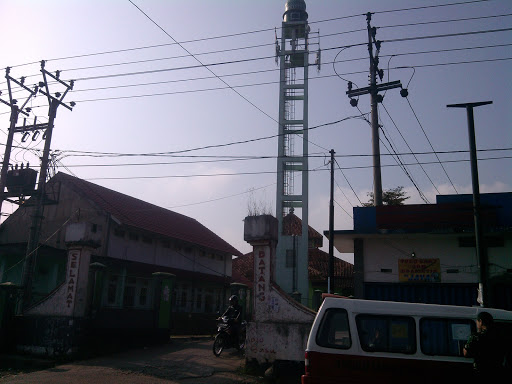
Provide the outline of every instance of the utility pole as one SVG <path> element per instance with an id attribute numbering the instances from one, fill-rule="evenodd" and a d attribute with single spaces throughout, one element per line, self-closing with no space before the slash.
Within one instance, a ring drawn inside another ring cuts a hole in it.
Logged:
<path id="1" fill-rule="evenodd" d="M 329 248 L 328 277 L 328 293 L 332 293 L 331 289 L 334 285 L 334 249 L 333 251 L 334 231 L 334 156 L 335 152 L 332 148 L 330 151 L 331 157 L 331 169 L 330 192 L 329 220 Z"/>
<path id="2" fill-rule="evenodd" d="M 372 139 L 373 165 L 374 187 L 373 196 L 374 194 L 374 205 L 378 206 L 382 205 L 382 185 L 381 174 L 380 151 L 379 129 L 378 116 L 378 103 L 383 102 L 383 96 L 377 92 L 400 87 L 403 88 L 400 81 L 377 84 L 377 74 L 381 82 L 384 75 L 383 70 L 378 68 L 381 42 L 376 40 L 377 27 L 371 27 L 371 14 L 369 11 L 366 15 L 368 36 L 368 47 L 370 62 L 370 86 L 357 89 L 352 89 L 352 82 L 348 82 L 348 90 L 346 93 L 350 99 L 350 104 L 356 108 L 358 101 L 355 97 L 366 94 L 370 94 L 371 100 L 371 117 Z M 401 89 L 401 95 L 406 98 L 408 94 L 406 89 Z M 376 49 L 376 53 L 374 56 L 373 49 L 374 44 Z"/>
<path id="3" fill-rule="evenodd" d="M 37 86 L 32 90 L 24 85 L 24 77 L 19 81 L 10 76 L 10 67 L 6 67 L 6 75 L 9 97 L 9 101 L 7 101 L 0 99 L 0 101 L 11 108 L 10 120 L 10 124 L 2 166 L 0 174 L 0 216 L 3 200 L 9 195 L 4 192 L 6 185 L 7 174 L 9 165 L 14 133 L 18 131 L 16 127 L 20 113 L 28 116 L 28 113 L 24 109 L 29 101 L 37 92 Z M 13 82 L 20 87 L 30 93 L 21 107 L 17 107 L 18 100 L 13 98 L 12 91 L 11 82 Z"/>
<path id="4" fill-rule="evenodd" d="M 45 189 L 52 133 L 56 116 L 57 108 L 61 105 L 70 110 L 76 104 L 72 101 L 69 106 L 63 103 L 63 100 L 66 95 L 73 88 L 74 82 L 72 79 L 68 84 L 60 79 L 60 71 L 56 71 L 55 75 L 49 72 L 45 68 L 45 60 L 41 61 L 41 70 L 44 82 L 39 82 L 39 92 L 47 97 L 49 105 L 49 110 L 48 114 L 49 118 L 48 125 L 45 134 L 45 143 L 43 153 L 41 160 L 41 167 L 39 175 L 35 208 L 30 229 L 28 244 L 22 276 L 22 285 L 24 288 L 23 307 L 26 308 L 30 303 L 31 297 L 33 269 L 34 269 L 39 241 L 40 230 L 43 218 L 43 209 L 45 202 Z M 48 76 L 66 88 L 63 93 L 56 92 L 54 97 L 50 93 L 48 82 Z"/>
<path id="5" fill-rule="evenodd" d="M 473 200 L 473 208 L 475 232 L 475 244 L 477 257 L 479 264 L 479 300 L 482 307 L 489 306 L 489 302 L 488 269 L 488 259 L 483 240 L 480 213 L 480 197 L 477 158 L 473 108 L 485 105 L 492 104 L 492 101 L 446 105 L 449 108 L 465 108 L 467 112 L 468 130 L 470 153 L 470 159 L 472 180 Z"/>

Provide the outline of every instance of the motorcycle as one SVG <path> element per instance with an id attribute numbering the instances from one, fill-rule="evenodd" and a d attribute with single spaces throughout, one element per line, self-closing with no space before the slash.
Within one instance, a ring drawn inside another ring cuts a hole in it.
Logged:
<path id="1" fill-rule="evenodd" d="M 233 320 L 229 319 L 226 315 L 218 319 L 218 328 L 213 345 L 213 352 L 215 356 L 219 357 L 224 349 L 235 347 L 238 351 L 242 351 L 245 347 L 246 331 L 246 321 L 241 321 L 238 334 L 238 338 L 237 339 L 233 329 L 232 322 Z"/>

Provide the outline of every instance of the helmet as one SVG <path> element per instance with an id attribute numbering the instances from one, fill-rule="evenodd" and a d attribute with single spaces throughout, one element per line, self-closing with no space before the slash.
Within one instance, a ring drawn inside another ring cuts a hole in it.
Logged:
<path id="1" fill-rule="evenodd" d="M 238 304 L 238 297 L 236 295 L 232 295 L 229 299 L 230 306 L 231 305 Z"/>

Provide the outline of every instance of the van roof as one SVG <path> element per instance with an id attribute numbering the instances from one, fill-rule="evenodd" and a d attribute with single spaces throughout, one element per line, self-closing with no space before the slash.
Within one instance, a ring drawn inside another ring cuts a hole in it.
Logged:
<path id="1" fill-rule="evenodd" d="M 380 301 L 330 297 L 326 297 L 322 305 L 321 311 L 330 308 L 344 308 L 355 314 L 359 313 L 372 314 L 416 315 L 423 316 L 440 316 L 444 317 L 459 316 L 468 316 L 476 318 L 477 314 L 481 312 L 489 312 L 495 319 L 512 321 L 512 312 L 500 309 L 477 307 L 471 307 L 431 304 L 399 302 Z"/>

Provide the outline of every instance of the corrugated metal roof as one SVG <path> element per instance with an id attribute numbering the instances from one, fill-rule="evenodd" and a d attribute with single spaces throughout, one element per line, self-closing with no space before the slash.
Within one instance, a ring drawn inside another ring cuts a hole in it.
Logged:
<path id="1" fill-rule="evenodd" d="M 87 198 L 104 211 L 111 214 L 124 225 L 136 228 L 174 239 L 181 240 L 207 248 L 233 255 L 242 255 L 239 251 L 195 219 L 135 198 L 81 179 L 59 172 L 48 183 L 61 182 L 68 186 L 81 195 Z"/>

